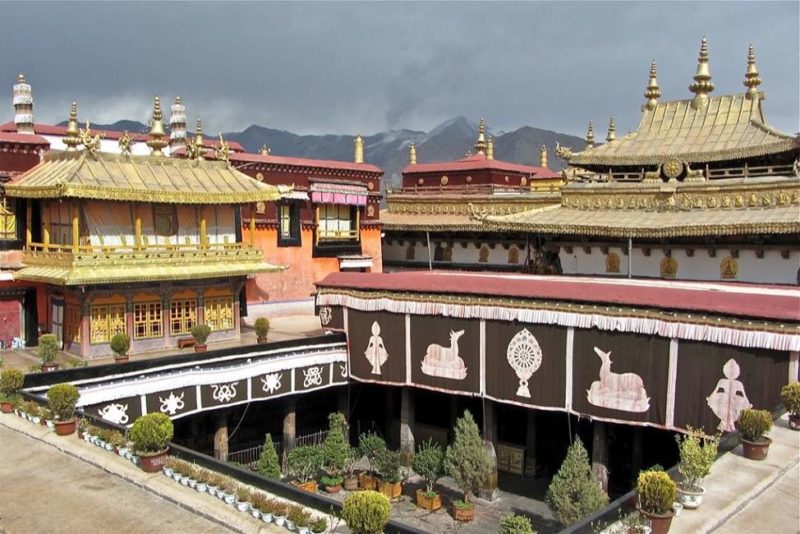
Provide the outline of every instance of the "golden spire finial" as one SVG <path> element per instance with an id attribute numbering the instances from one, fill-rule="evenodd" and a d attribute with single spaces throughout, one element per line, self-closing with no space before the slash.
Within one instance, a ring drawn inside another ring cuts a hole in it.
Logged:
<path id="1" fill-rule="evenodd" d="M 362 136 L 358 135 L 354 139 L 354 163 L 364 163 L 364 142 Z"/>
<path id="2" fill-rule="evenodd" d="M 17 83 L 26 83 L 26 79 L 24 74 L 20 73 L 17 77 Z"/>
<path id="3" fill-rule="evenodd" d="M 63 142 L 66 146 L 66 151 L 76 151 L 77 147 L 80 142 L 77 115 L 77 104 L 74 100 L 71 105 L 68 124 Z"/>
<path id="4" fill-rule="evenodd" d="M 476 142 L 474 146 L 476 153 L 485 153 L 487 146 L 486 138 L 485 133 L 485 119 L 482 117 L 480 120 L 478 128 L 478 136 Z"/>
<path id="5" fill-rule="evenodd" d="M 698 109 L 705 106 L 708 100 L 708 94 L 714 90 L 714 85 L 711 81 L 711 76 L 708 63 L 708 48 L 707 39 L 703 37 L 701 43 L 696 73 L 693 77 L 694 81 L 688 88 L 696 95 L 692 101 L 692 107 Z"/>
<path id="6" fill-rule="evenodd" d="M 220 131 L 219 136 L 219 146 L 215 148 L 214 154 L 217 159 L 222 160 L 229 163 L 230 155 L 231 151 L 228 143 L 223 137 L 222 133 Z"/>
<path id="7" fill-rule="evenodd" d="M 616 130 L 614 118 L 615 117 L 611 116 L 608 128 L 608 132 L 606 137 L 606 141 L 609 142 L 613 141 L 617 138 L 615 132 Z"/>
<path id="8" fill-rule="evenodd" d="M 594 142 L 595 140 L 594 135 L 593 124 L 591 120 L 590 119 L 588 126 L 586 137 L 586 139 L 587 147 L 590 148 L 594 146 Z"/>
<path id="9" fill-rule="evenodd" d="M 260 150 L 260 155 L 265 156 L 269 156 L 271 151 L 270 152 L 270 148 L 265 144 L 263 144 Z"/>
<path id="10" fill-rule="evenodd" d="M 757 87 L 762 83 L 762 79 L 760 78 L 756 63 L 756 61 L 753 44 L 751 44 L 748 51 L 747 66 L 747 70 L 745 75 L 744 86 L 747 87 L 746 98 L 751 99 L 758 98 L 759 94 Z"/>
<path id="11" fill-rule="evenodd" d="M 166 147 L 169 143 L 164 139 L 165 133 L 162 118 L 163 119 L 159 96 L 155 96 L 154 99 L 151 128 L 149 134 L 150 138 L 146 143 L 151 150 L 151 155 L 156 156 L 164 156 L 162 149 Z"/>
<path id="12" fill-rule="evenodd" d="M 648 84 L 644 95 L 647 100 L 645 107 L 650 110 L 654 110 L 661 95 L 657 80 L 657 69 L 655 60 L 653 60 L 651 64 Z"/>
<path id="13" fill-rule="evenodd" d="M 191 145 L 193 147 L 190 155 L 191 159 L 196 159 L 203 160 L 205 151 L 204 146 L 202 123 L 202 121 L 199 117 L 196 121 L 196 129 L 194 141 Z"/>
<path id="14" fill-rule="evenodd" d="M 413 165 L 417 164 L 417 156 L 416 147 L 414 143 L 412 142 L 409 147 L 409 165 Z"/>
<path id="15" fill-rule="evenodd" d="M 489 160 L 493 160 L 494 158 L 494 137 L 490 136 L 487 143 L 486 150 L 486 159 Z"/>
<path id="16" fill-rule="evenodd" d="M 540 149 L 539 158 L 539 166 L 543 168 L 547 168 L 548 166 L 548 153 L 546 145 L 543 144 Z"/>

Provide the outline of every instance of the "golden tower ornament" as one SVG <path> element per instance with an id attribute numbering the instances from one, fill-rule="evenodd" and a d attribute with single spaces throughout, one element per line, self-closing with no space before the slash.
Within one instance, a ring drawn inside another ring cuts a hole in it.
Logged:
<path id="1" fill-rule="evenodd" d="M 86 151 L 93 155 L 100 150 L 101 142 L 99 134 L 91 137 L 90 122 L 88 119 L 86 123 L 86 128 L 79 131 L 79 135 L 80 141 Z"/>
<path id="2" fill-rule="evenodd" d="M 657 106 L 658 100 L 661 96 L 661 94 L 657 79 L 657 69 L 655 60 L 653 60 L 651 64 L 648 84 L 644 95 L 647 100 L 645 108 L 652 111 Z"/>
<path id="3" fill-rule="evenodd" d="M 474 146 L 476 153 L 485 153 L 487 146 L 486 138 L 485 133 L 485 122 L 484 118 L 481 118 L 479 123 L 478 130 L 478 136 L 476 142 Z"/>
<path id="4" fill-rule="evenodd" d="M 204 160 L 204 145 L 202 125 L 202 121 L 198 118 L 196 121 L 196 130 L 194 140 L 193 142 L 187 144 L 187 153 L 191 159 Z"/>
<path id="5" fill-rule="evenodd" d="M 616 140 L 616 135 L 615 131 L 616 131 L 614 118 L 615 117 L 611 116 L 608 128 L 608 132 L 606 137 L 606 141 L 609 142 Z"/>
<path id="6" fill-rule="evenodd" d="M 416 150 L 415 143 L 412 142 L 409 147 L 409 165 L 416 165 L 417 163 L 417 154 Z"/>
<path id="7" fill-rule="evenodd" d="M 696 73 L 693 78 L 694 82 L 688 87 L 695 95 L 692 101 L 692 107 L 699 110 L 707 105 L 708 99 L 708 94 L 713 91 L 715 86 L 711 80 L 711 76 L 708 61 L 708 48 L 707 39 L 703 37 L 701 43 Z"/>
<path id="8" fill-rule="evenodd" d="M 162 119 L 163 119 L 159 96 L 155 96 L 154 99 L 151 128 L 149 134 L 150 138 L 146 143 L 149 148 L 150 146 L 152 156 L 162 156 L 164 155 L 162 151 L 168 144 L 168 142 L 165 138 L 165 133 Z"/>
<path id="9" fill-rule="evenodd" d="M 264 144 L 263 144 L 260 150 L 260 155 L 265 156 L 269 156 L 271 151 L 268 145 Z"/>
<path id="10" fill-rule="evenodd" d="M 354 163 L 364 163 L 364 142 L 362 136 L 358 135 L 354 138 Z"/>
<path id="11" fill-rule="evenodd" d="M 121 154 L 128 156 L 132 156 L 132 146 L 134 142 L 133 138 L 127 130 L 125 130 L 118 140 L 118 144 Z"/>
<path id="12" fill-rule="evenodd" d="M 539 166 L 543 168 L 547 168 L 548 166 L 548 151 L 546 145 L 543 144 L 540 149 L 539 158 Z"/>
<path id="13" fill-rule="evenodd" d="M 586 137 L 585 141 L 586 139 L 587 148 L 591 148 L 594 146 L 594 142 L 595 140 L 594 135 L 593 124 L 591 120 L 590 119 L 588 126 Z"/>
<path id="14" fill-rule="evenodd" d="M 77 116 L 77 104 L 74 100 L 71 105 L 68 124 L 63 142 L 66 146 L 66 151 L 76 151 L 77 147 L 80 143 L 79 130 Z"/>
<path id="15" fill-rule="evenodd" d="M 486 159 L 489 160 L 493 160 L 494 158 L 494 137 L 490 136 L 487 143 L 486 152 Z"/>
<path id="16" fill-rule="evenodd" d="M 748 52 L 747 65 L 747 69 L 743 83 L 744 86 L 747 87 L 746 98 L 752 100 L 759 97 L 759 92 L 757 88 L 762 82 L 757 68 L 753 44 L 750 44 Z"/>
<path id="17" fill-rule="evenodd" d="M 231 152 L 229 144 L 223 137 L 222 133 L 219 133 L 219 146 L 215 148 L 214 154 L 217 159 L 222 160 L 229 163 L 230 157 Z"/>

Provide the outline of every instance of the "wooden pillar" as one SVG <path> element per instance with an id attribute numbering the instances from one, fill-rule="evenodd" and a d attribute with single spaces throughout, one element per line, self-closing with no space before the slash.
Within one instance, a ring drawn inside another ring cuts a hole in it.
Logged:
<path id="1" fill-rule="evenodd" d="M 283 423 L 282 448 L 282 458 L 283 470 L 285 473 L 288 469 L 287 460 L 288 453 L 295 447 L 296 431 L 296 398 L 286 399 Z"/>
<path id="2" fill-rule="evenodd" d="M 32 242 L 32 204 L 29 198 L 26 202 L 26 227 L 25 225 L 26 233 L 26 247 L 29 248 Z"/>
<path id="3" fill-rule="evenodd" d="M 73 254 L 77 254 L 79 250 L 80 233 L 79 220 L 79 214 L 77 206 L 73 206 L 74 211 L 72 218 L 72 250 Z"/>
<path id="4" fill-rule="evenodd" d="M 48 250 L 50 243 L 50 227 L 49 223 L 44 223 L 43 221 L 42 226 L 42 238 L 43 248 L 45 251 Z"/>
<path id="5" fill-rule="evenodd" d="M 592 471 L 603 487 L 604 491 L 607 491 L 608 485 L 608 454 L 607 431 L 608 423 L 594 420 L 593 425 L 592 464 Z"/>
<path id="6" fill-rule="evenodd" d="M 316 229 L 315 242 L 315 246 L 319 246 L 321 228 L 320 230 L 320 210 L 319 206 L 315 206 L 315 223 Z"/>
<path id="7" fill-rule="evenodd" d="M 214 454 L 215 458 L 221 461 L 227 461 L 228 449 L 228 438 L 227 417 L 227 413 L 223 411 L 217 416 L 216 423 L 216 430 L 214 436 Z"/>
<path id="8" fill-rule="evenodd" d="M 524 473 L 526 477 L 534 478 L 536 474 L 536 426 L 535 422 L 536 418 L 536 410 L 528 409 L 527 414 L 526 443 L 525 460 L 525 468 Z"/>
<path id="9" fill-rule="evenodd" d="M 497 426 L 496 403 L 490 400 L 484 400 L 484 448 L 490 459 L 491 468 L 489 476 L 479 490 L 479 496 L 484 499 L 492 501 L 497 498 L 498 488 L 498 481 L 497 458 L 495 446 L 497 441 Z"/>
<path id="10" fill-rule="evenodd" d="M 400 423 L 400 455 L 401 465 L 408 467 L 412 466 L 415 450 L 415 440 L 413 432 L 415 424 L 415 412 L 413 392 L 411 388 L 403 386 L 401 396 Z"/>
<path id="11" fill-rule="evenodd" d="M 200 246 L 203 248 L 207 247 L 208 243 L 207 230 L 207 224 L 205 214 L 205 209 L 202 207 L 200 207 Z"/>
<path id="12" fill-rule="evenodd" d="M 134 235 L 135 237 L 134 243 L 136 249 L 141 249 L 143 245 L 142 241 L 142 221 L 141 217 L 137 215 L 135 219 Z"/>
<path id="13" fill-rule="evenodd" d="M 360 207 L 356 205 L 356 233 L 358 241 L 361 241 L 360 230 Z"/>
<path id="14" fill-rule="evenodd" d="M 249 229 L 250 237 L 249 241 L 251 246 L 255 246 L 256 217 L 255 219 L 256 210 L 255 205 L 252 205 L 250 209 L 250 216 Z"/>

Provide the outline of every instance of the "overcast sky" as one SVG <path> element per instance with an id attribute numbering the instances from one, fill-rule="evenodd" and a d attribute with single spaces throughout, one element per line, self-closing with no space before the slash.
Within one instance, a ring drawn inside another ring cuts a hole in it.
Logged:
<path id="1" fill-rule="evenodd" d="M 125 118 L 145 121 L 156 93 L 169 105 L 177 94 L 184 98 L 191 125 L 198 116 L 204 119 L 207 133 L 242 129 L 253 123 L 300 133 L 373 133 L 394 127 L 425 130 L 460 114 L 474 121 L 483 115 L 494 130 L 510 130 L 529 125 L 583 136 L 588 119 L 593 119 L 599 136 L 604 136 L 609 115 L 616 116 L 618 133 L 636 129 L 651 59 L 656 59 L 663 100 L 688 98 L 701 36 L 708 36 L 715 95 L 742 92 L 748 43 L 755 45 L 769 123 L 785 132 L 797 133 L 800 99 L 800 2 L 569 2 L 483 3 L 174 3 L 170 4 L 0 3 L 0 80 L 6 87 L 7 102 L 0 119 L 12 121 L 11 90 L 17 73 L 25 73 L 33 87 L 37 122 L 65 121 L 71 99 L 78 99 L 80 119 L 103 123 Z"/>

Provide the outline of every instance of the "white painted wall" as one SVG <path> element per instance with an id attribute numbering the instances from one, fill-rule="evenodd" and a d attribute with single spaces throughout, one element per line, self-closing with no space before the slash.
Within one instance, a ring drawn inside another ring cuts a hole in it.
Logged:
<path id="1" fill-rule="evenodd" d="M 101 144 L 100 151 L 106 153 L 121 153 L 117 139 L 101 139 Z M 48 135 L 42 135 L 50 144 L 50 149 L 63 151 L 68 148 L 63 142 L 64 136 Z M 150 148 L 143 142 L 136 142 L 131 147 L 133 155 L 150 155 Z M 163 149 L 164 155 L 169 155 L 169 145 Z M 83 146 L 79 146 L 77 150 L 83 150 Z"/>

